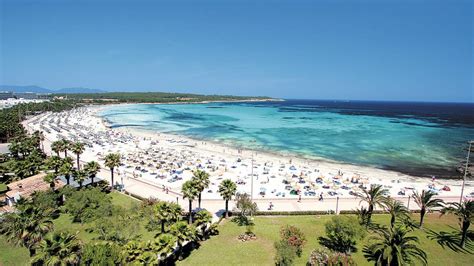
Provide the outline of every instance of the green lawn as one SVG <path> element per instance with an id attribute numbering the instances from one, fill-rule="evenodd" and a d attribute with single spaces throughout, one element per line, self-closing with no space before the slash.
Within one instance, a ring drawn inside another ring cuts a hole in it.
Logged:
<path id="1" fill-rule="evenodd" d="M 12 245 L 7 242 L 5 237 L 1 235 L 0 236 L 0 265 L 5 266 L 24 265 L 28 265 L 29 259 L 29 254 L 27 249 L 22 247 L 16 247 Z"/>
<path id="2" fill-rule="evenodd" d="M 320 236 L 324 236 L 324 223 L 330 219 L 330 216 L 282 216 L 274 217 L 256 217 L 254 230 L 258 239 L 254 241 L 246 242 L 241 242 L 237 240 L 237 236 L 245 230 L 245 227 L 239 227 L 235 223 L 228 221 L 223 223 L 219 228 L 220 234 L 202 243 L 201 247 L 193 252 L 189 257 L 177 264 L 182 265 L 274 265 L 273 258 L 275 251 L 273 245 L 275 241 L 279 240 L 279 231 L 280 227 L 287 224 L 299 227 L 305 234 L 307 241 L 302 256 L 296 260 L 295 265 L 305 265 L 311 251 L 320 246 L 317 239 Z M 419 237 L 421 246 L 427 254 L 429 265 L 472 265 L 474 255 L 463 253 L 457 253 L 448 248 L 444 248 L 435 241 L 427 238 L 427 234 L 421 230 L 417 230 L 415 234 Z M 454 230 L 451 226 L 458 230 L 457 221 L 455 217 L 445 217 L 439 218 L 438 214 L 428 215 L 426 219 L 425 230 L 431 229 L 437 232 L 442 231 L 452 232 Z M 362 247 L 367 240 L 367 238 L 358 243 L 358 247 L 359 251 L 353 255 L 358 265 L 370 265 L 363 256 L 361 251 Z M 388 215 L 375 215 L 374 222 L 387 224 L 389 219 Z"/>

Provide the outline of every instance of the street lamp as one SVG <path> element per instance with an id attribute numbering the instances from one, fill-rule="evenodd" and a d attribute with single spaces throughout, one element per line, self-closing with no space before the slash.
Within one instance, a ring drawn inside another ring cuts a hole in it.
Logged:
<path id="1" fill-rule="evenodd" d="M 466 161 L 464 172 L 462 187 L 461 192 L 460 199 L 460 203 L 461 205 L 462 201 L 464 190 L 466 178 L 468 170 L 469 165 L 470 153 L 472 146 L 474 143 L 474 141 L 470 140 L 472 141 L 469 141 L 469 146 Z"/>
<path id="2" fill-rule="evenodd" d="M 253 173 L 254 165 L 253 150 L 251 150 L 251 200 L 253 203 L 253 190 L 254 192 L 253 185 L 254 187 L 253 183 L 254 175 Z M 254 143 L 257 141 L 253 140 L 250 140 L 250 143 Z"/>

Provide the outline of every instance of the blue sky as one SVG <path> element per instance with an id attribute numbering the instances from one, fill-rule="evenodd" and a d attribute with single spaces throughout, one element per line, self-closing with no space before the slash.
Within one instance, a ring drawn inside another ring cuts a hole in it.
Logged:
<path id="1" fill-rule="evenodd" d="M 473 3 L 468 1 L 314 1 L 173 1 L 44 1 L 1 0 L 1 31 L 0 84 L 19 85 L 37 85 L 51 88 L 82 87 L 112 90 L 161 91 L 190 92 L 210 94 L 260 95 L 289 98 L 429 101 L 474 101 L 473 76 Z"/>

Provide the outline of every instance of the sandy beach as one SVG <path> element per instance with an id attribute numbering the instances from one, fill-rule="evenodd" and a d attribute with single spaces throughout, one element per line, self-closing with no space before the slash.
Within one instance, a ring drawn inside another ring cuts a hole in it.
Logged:
<path id="1" fill-rule="evenodd" d="M 431 190 L 447 201 L 458 201 L 461 189 L 462 180 L 447 180 L 413 176 L 397 172 L 324 160 L 312 160 L 288 155 L 252 150 L 242 150 L 215 142 L 196 140 L 182 136 L 146 131 L 131 127 L 110 128 L 98 114 L 102 107 L 98 106 L 90 106 L 59 113 L 46 113 L 27 119 L 24 124 L 29 131 L 40 130 L 44 132 L 46 153 L 50 154 L 50 142 L 63 138 L 86 143 L 87 147 L 80 160 L 84 162 L 95 160 L 102 164 L 105 155 L 112 152 L 121 153 L 123 164 L 117 170 L 116 183 L 123 183 L 126 191 L 145 197 L 151 196 L 165 200 L 179 201 L 184 206 L 188 203 L 182 200 L 180 192 L 182 183 L 190 179 L 194 169 L 202 169 L 210 174 L 211 184 L 203 193 L 203 205 L 212 206 L 217 213 L 223 206 L 221 198 L 217 191 L 219 183 L 224 179 L 230 179 L 238 184 L 238 192 L 251 194 L 262 210 L 266 210 L 270 201 L 274 203 L 274 210 L 290 211 L 302 210 L 353 210 L 359 206 L 359 201 L 354 198 L 354 193 L 373 184 L 380 184 L 389 190 L 390 195 L 409 204 L 409 196 L 416 190 Z M 98 177 L 108 180 L 110 175 L 105 169 Z M 467 182 L 465 196 L 472 192 L 471 182 Z M 409 207 L 413 209 L 417 207 L 413 202 Z M 323 201 L 318 200 L 322 194 Z"/>

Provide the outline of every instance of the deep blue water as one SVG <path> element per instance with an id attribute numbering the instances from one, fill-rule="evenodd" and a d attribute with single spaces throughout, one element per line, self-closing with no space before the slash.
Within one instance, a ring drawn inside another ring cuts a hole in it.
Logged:
<path id="1" fill-rule="evenodd" d="M 101 113 L 114 127 L 126 126 L 168 133 L 182 134 L 193 138 L 220 141 L 234 146 L 255 148 L 288 153 L 295 153 L 303 156 L 327 159 L 354 164 L 371 166 L 419 175 L 456 176 L 455 169 L 466 154 L 464 149 L 468 140 L 474 139 L 474 104 L 442 103 L 380 102 L 349 101 L 290 100 L 282 102 L 265 102 L 153 105 L 145 104 L 110 106 Z"/>

